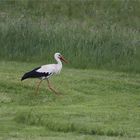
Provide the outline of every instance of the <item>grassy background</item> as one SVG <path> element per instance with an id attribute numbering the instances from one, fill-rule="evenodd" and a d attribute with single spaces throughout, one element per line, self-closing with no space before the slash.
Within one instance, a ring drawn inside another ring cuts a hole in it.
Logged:
<path id="1" fill-rule="evenodd" d="M 139 28 L 140 22 L 140 0 L 0 0 L 0 140 L 78 140 L 136 140 L 140 139 L 140 95 L 140 32 Z M 63 94 L 57 97 L 47 90 L 47 84 L 44 80 L 40 88 L 39 96 L 34 95 L 37 80 L 31 80 L 20 82 L 21 76 L 26 72 L 41 64 L 54 62 L 53 55 L 56 52 L 60 52 L 70 61 L 69 68 L 64 68 L 60 76 L 53 77 L 54 87 Z"/>
<path id="2" fill-rule="evenodd" d="M 45 81 L 41 84 L 39 95 L 35 97 L 35 86 L 37 81 L 29 80 L 24 82 L 20 82 L 21 74 L 35 66 L 37 64 L 30 63 L 4 62 L 0 62 L 1 67 L 0 72 L 1 77 L 0 82 L 0 139 L 5 140 L 30 140 L 34 139 L 41 140 L 79 140 L 136 140 L 140 139 L 140 112 L 139 108 L 140 106 L 139 102 L 140 98 L 139 94 L 140 92 L 140 74 L 129 74 L 121 72 L 113 72 L 94 70 L 88 70 L 64 69 L 60 76 L 53 77 L 54 88 L 61 92 L 61 96 L 54 96 L 47 88 L 47 82 Z"/>
<path id="3" fill-rule="evenodd" d="M 1 0 L 0 3 L 0 60 L 11 60 L 33 62 L 40 62 L 44 63 L 48 62 L 53 61 L 52 55 L 56 52 L 60 52 L 66 56 L 69 60 L 71 62 L 70 66 L 77 68 L 96 68 L 116 70 L 123 71 L 136 72 L 140 72 L 140 35 L 139 31 L 140 19 L 140 1 L 138 0 L 91 0 L 45 0 Z"/>

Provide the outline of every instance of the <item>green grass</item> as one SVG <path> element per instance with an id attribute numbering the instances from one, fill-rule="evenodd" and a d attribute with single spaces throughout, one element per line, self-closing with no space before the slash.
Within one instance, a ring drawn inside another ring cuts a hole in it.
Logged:
<path id="1" fill-rule="evenodd" d="M 71 64 L 70 66 L 76 68 L 96 68 L 114 70 L 119 71 L 140 72 L 140 44 L 139 46 L 140 38 L 139 26 L 140 24 L 140 1 L 138 0 L 76 0 L 77 1 L 71 0 L 24 0 L 0 0 L 0 60 L 10 60 L 19 61 L 34 62 L 38 61 L 46 62 L 46 59 L 52 62 L 52 55 L 56 52 L 60 52 L 66 56 L 70 60 Z"/>
<path id="2" fill-rule="evenodd" d="M 140 94 L 140 74 L 130 74 L 122 72 L 116 72 L 101 70 L 85 70 L 65 68 L 65 65 L 61 74 L 50 79 L 56 88 L 61 92 L 62 96 L 56 96 L 47 89 L 47 83 L 45 80 L 42 84 L 38 96 L 34 95 L 35 90 L 34 88 L 38 80 L 32 79 L 21 82 L 20 79 L 24 72 L 30 70 L 38 65 L 33 63 L 22 63 L 1 61 L 0 64 L 1 68 L 0 69 L 0 139 L 5 140 L 21 140 L 25 139 L 30 140 L 34 139 L 37 140 L 93 140 L 138 140 L 140 137 Z"/>
<path id="3" fill-rule="evenodd" d="M 140 139 L 140 77 L 140 34 L 139 30 L 140 20 L 140 0 L 0 0 L 0 140 L 91 140 L 136 140 Z M 47 83 L 45 80 L 41 85 L 38 96 L 34 96 L 36 83 L 37 84 L 38 80 L 32 79 L 21 82 L 20 79 L 25 72 L 41 64 L 53 61 L 53 53 L 60 52 L 70 61 L 69 65 L 65 65 L 61 75 L 53 77 L 51 80 L 57 90 L 61 92 L 61 96 L 56 96 L 47 89 Z"/>

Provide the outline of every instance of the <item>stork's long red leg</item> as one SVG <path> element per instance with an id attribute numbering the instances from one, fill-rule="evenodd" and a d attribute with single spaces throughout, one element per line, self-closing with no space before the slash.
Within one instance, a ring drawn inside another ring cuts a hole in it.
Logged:
<path id="1" fill-rule="evenodd" d="M 37 95 L 38 93 L 39 87 L 42 81 L 43 80 L 40 80 L 37 86 L 35 94 Z"/>
<path id="2" fill-rule="evenodd" d="M 58 92 L 54 89 L 52 88 L 48 79 L 47 80 L 48 86 L 50 90 L 54 92 L 54 93 L 58 95 Z"/>

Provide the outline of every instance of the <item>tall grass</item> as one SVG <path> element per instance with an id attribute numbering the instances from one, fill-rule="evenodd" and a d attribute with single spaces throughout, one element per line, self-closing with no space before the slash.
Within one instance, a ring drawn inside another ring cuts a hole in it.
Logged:
<path id="1" fill-rule="evenodd" d="M 26 0 L 24 1 L 10 0 L 6 1 L 1 1 L 0 11 L 0 60 L 36 61 L 44 63 L 52 61 L 52 55 L 56 52 L 60 52 L 65 55 L 70 62 L 70 66 L 78 68 L 101 68 L 126 71 L 131 71 L 140 72 L 140 51 L 139 47 L 140 35 L 138 28 L 140 21 L 138 18 L 139 16 L 138 12 L 140 12 L 138 5 L 140 5 L 139 1 L 122 0 L 118 1 L 113 0 L 101 1 L 79 0 L 75 1 L 69 0 L 64 1 L 62 0 L 30 1 Z"/>

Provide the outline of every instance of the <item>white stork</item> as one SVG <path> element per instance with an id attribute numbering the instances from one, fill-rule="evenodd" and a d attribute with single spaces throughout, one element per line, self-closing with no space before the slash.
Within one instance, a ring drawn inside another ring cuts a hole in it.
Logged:
<path id="1" fill-rule="evenodd" d="M 62 68 L 62 64 L 61 60 L 65 62 L 66 64 L 67 62 L 67 61 L 60 53 L 56 53 L 55 52 L 54 57 L 57 62 L 57 64 L 53 64 L 43 65 L 34 69 L 33 70 L 26 73 L 25 73 L 21 79 L 21 81 L 28 78 L 39 78 L 40 80 L 37 86 L 36 91 L 36 95 L 38 92 L 38 90 L 40 85 L 42 81 L 46 79 L 47 80 L 49 89 L 53 91 L 53 92 L 57 94 L 56 90 L 54 90 L 50 84 L 49 80 L 48 79 L 49 77 L 55 74 L 59 74 Z"/>

